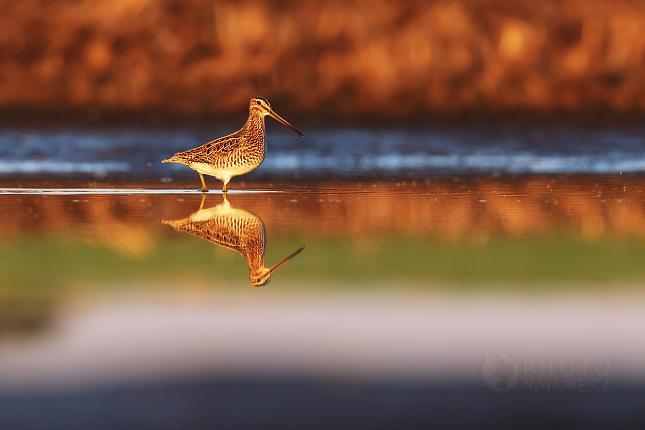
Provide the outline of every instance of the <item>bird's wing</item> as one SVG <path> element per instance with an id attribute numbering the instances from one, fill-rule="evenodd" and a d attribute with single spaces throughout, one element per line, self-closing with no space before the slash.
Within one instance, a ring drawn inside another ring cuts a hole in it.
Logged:
<path id="1" fill-rule="evenodd" d="M 236 133 L 212 141 L 193 149 L 177 153 L 173 157 L 184 161 L 193 162 L 208 162 L 208 160 L 214 158 L 219 160 L 240 146 L 243 138 Z"/>
<path id="2" fill-rule="evenodd" d="M 203 145 L 205 152 L 210 156 L 220 156 L 232 151 L 238 147 L 239 147 L 242 141 L 241 137 L 237 135 L 232 135 L 214 140 Z"/>
<path id="3" fill-rule="evenodd" d="M 234 232 L 222 225 L 219 219 L 200 221 L 191 221 L 189 218 L 175 221 L 163 221 L 164 224 L 171 225 L 175 230 L 189 233 L 202 238 L 217 245 L 242 253 L 244 247 L 242 238 Z"/>

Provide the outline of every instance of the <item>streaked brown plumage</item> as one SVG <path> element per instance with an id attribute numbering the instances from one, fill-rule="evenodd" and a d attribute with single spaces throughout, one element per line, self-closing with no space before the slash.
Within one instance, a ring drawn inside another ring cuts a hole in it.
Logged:
<path id="1" fill-rule="evenodd" d="M 223 203 L 212 208 L 202 209 L 206 197 L 203 196 L 200 208 L 197 212 L 184 219 L 173 221 L 162 221 L 163 224 L 172 226 L 176 230 L 193 234 L 225 248 L 233 250 L 241 254 L 246 260 L 249 267 L 249 280 L 255 286 L 263 286 L 269 283 L 272 273 L 304 249 L 304 246 L 288 257 L 270 268 L 264 267 L 264 260 L 267 241 L 265 225 L 259 217 L 247 211 L 231 207 L 224 193 L 224 199 Z"/>
<path id="2" fill-rule="evenodd" d="M 163 163 L 172 162 L 184 164 L 198 172 L 202 183 L 202 192 L 208 191 L 202 174 L 214 176 L 223 181 L 223 192 L 227 191 L 227 184 L 233 176 L 245 174 L 259 167 L 266 155 L 266 138 L 264 117 L 268 115 L 290 128 L 303 137 L 305 136 L 274 112 L 273 112 L 267 99 L 260 97 L 251 99 L 248 119 L 246 123 L 239 131 L 212 141 L 193 149 L 177 153 L 173 157 L 162 160 Z"/>

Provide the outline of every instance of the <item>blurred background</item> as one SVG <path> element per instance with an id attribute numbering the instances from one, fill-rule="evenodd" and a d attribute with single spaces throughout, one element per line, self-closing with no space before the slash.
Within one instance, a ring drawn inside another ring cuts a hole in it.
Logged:
<path id="1" fill-rule="evenodd" d="M 106 116 L 151 113 L 184 117 L 240 112 L 254 94 L 268 97 L 286 116 L 344 118 L 418 118 L 434 114 L 503 113 L 520 112 L 545 115 L 576 112 L 591 114 L 640 112 L 645 106 L 644 68 L 645 36 L 641 30 L 645 15 L 645 4 L 637 0 L 558 0 L 508 2 L 503 0 L 427 1 L 330 1 L 108 0 L 23 0 L 0 2 L 0 104 L 3 114 L 83 112 L 94 122 Z"/>
<path id="2" fill-rule="evenodd" d="M 0 429 L 67 428 L 427 428 L 429 423 L 452 428 L 633 428 L 645 422 L 641 406 L 645 398 L 645 126 L 645 2 L 638 0 L 442 1 L 285 0 L 0 0 Z M 211 193 L 202 197 L 198 173 L 180 164 L 160 164 L 162 159 L 240 129 L 253 96 L 268 97 L 274 110 L 306 135 L 304 139 L 268 118 L 268 155 L 260 168 L 230 181 L 227 202 L 219 194 L 220 181 L 206 176 Z M 251 265 L 276 263 L 304 245 L 306 249 L 274 273 L 270 285 L 255 289 L 249 281 Z M 218 244 L 249 223 L 256 227 L 254 256 Z M 197 227 L 189 235 L 174 226 L 192 219 Z"/>

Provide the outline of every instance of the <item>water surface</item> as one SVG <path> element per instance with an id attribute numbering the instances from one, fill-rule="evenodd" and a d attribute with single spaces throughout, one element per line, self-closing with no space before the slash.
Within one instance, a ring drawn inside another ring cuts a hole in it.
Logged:
<path id="1" fill-rule="evenodd" d="M 421 177 L 440 174 L 585 174 L 609 174 L 645 172 L 645 130 L 638 127 L 585 129 L 572 127 L 504 127 L 499 125 L 454 127 L 442 129 L 402 129 L 380 130 L 364 129 L 304 128 L 306 139 L 302 139 L 279 125 L 268 123 L 268 155 L 261 167 L 246 178 L 304 177 L 319 175 L 335 177 L 359 177 L 367 175 L 393 175 L 409 177 Z M 91 129 L 34 130 L 12 129 L 0 131 L 0 175 L 33 174 L 86 174 L 102 176 L 113 174 L 161 177 L 187 176 L 191 170 L 183 166 L 159 162 L 177 152 L 196 147 L 215 138 L 237 131 L 233 126 L 199 130 L 184 128 L 157 130 L 144 130 L 128 128 L 103 130 Z"/>
<path id="2" fill-rule="evenodd" d="M 645 213 L 644 180 L 639 177 L 613 176 L 573 177 L 530 176 L 510 179 L 465 177 L 419 182 L 335 182 L 284 184 L 238 183 L 238 189 L 228 194 L 230 207 L 256 215 L 267 231 L 266 258 L 269 266 L 303 244 L 308 249 L 276 274 L 278 285 L 269 288 L 344 288 L 357 291 L 367 288 L 389 288 L 388 284 L 424 290 L 491 282 L 522 290 L 537 284 L 572 287 L 581 283 L 601 289 L 641 282 L 645 277 L 642 261 L 645 256 Z M 183 219 L 203 210 L 223 204 L 222 194 L 214 191 L 205 196 L 190 187 L 194 181 L 173 182 L 173 189 L 164 183 L 92 184 L 91 188 L 44 188 L 37 182 L 24 182 L 22 187 L 0 188 L 3 210 L 0 229 L 4 264 L 0 267 L 3 288 L 82 288 L 126 284 L 129 288 L 144 284 L 198 284 L 207 288 L 244 289 L 246 261 L 240 255 L 201 239 L 176 232 L 162 222 Z M 31 265 L 36 258 L 38 271 Z"/>

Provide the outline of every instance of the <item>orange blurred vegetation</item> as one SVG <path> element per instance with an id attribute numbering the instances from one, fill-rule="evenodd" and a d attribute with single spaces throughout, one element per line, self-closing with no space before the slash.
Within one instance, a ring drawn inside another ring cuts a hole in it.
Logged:
<path id="1" fill-rule="evenodd" d="M 645 108 L 645 2 L 633 0 L 545 0 L 539 1 L 469 0 L 411 1 L 363 0 L 298 1 L 287 0 L 241 1 L 200 0 L 1 0 L 0 9 L 0 106 L 10 109 L 16 106 L 43 108 L 160 109 L 181 114 L 241 111 L 252 96 L 262 95 L 281 102 L 280 112 L 308 110 L 397 116 L 422 111 L 465 112 L 475 110 L 505 111 L 519 108 L 547 112 L 605 108 L 621 110 Z"/>

